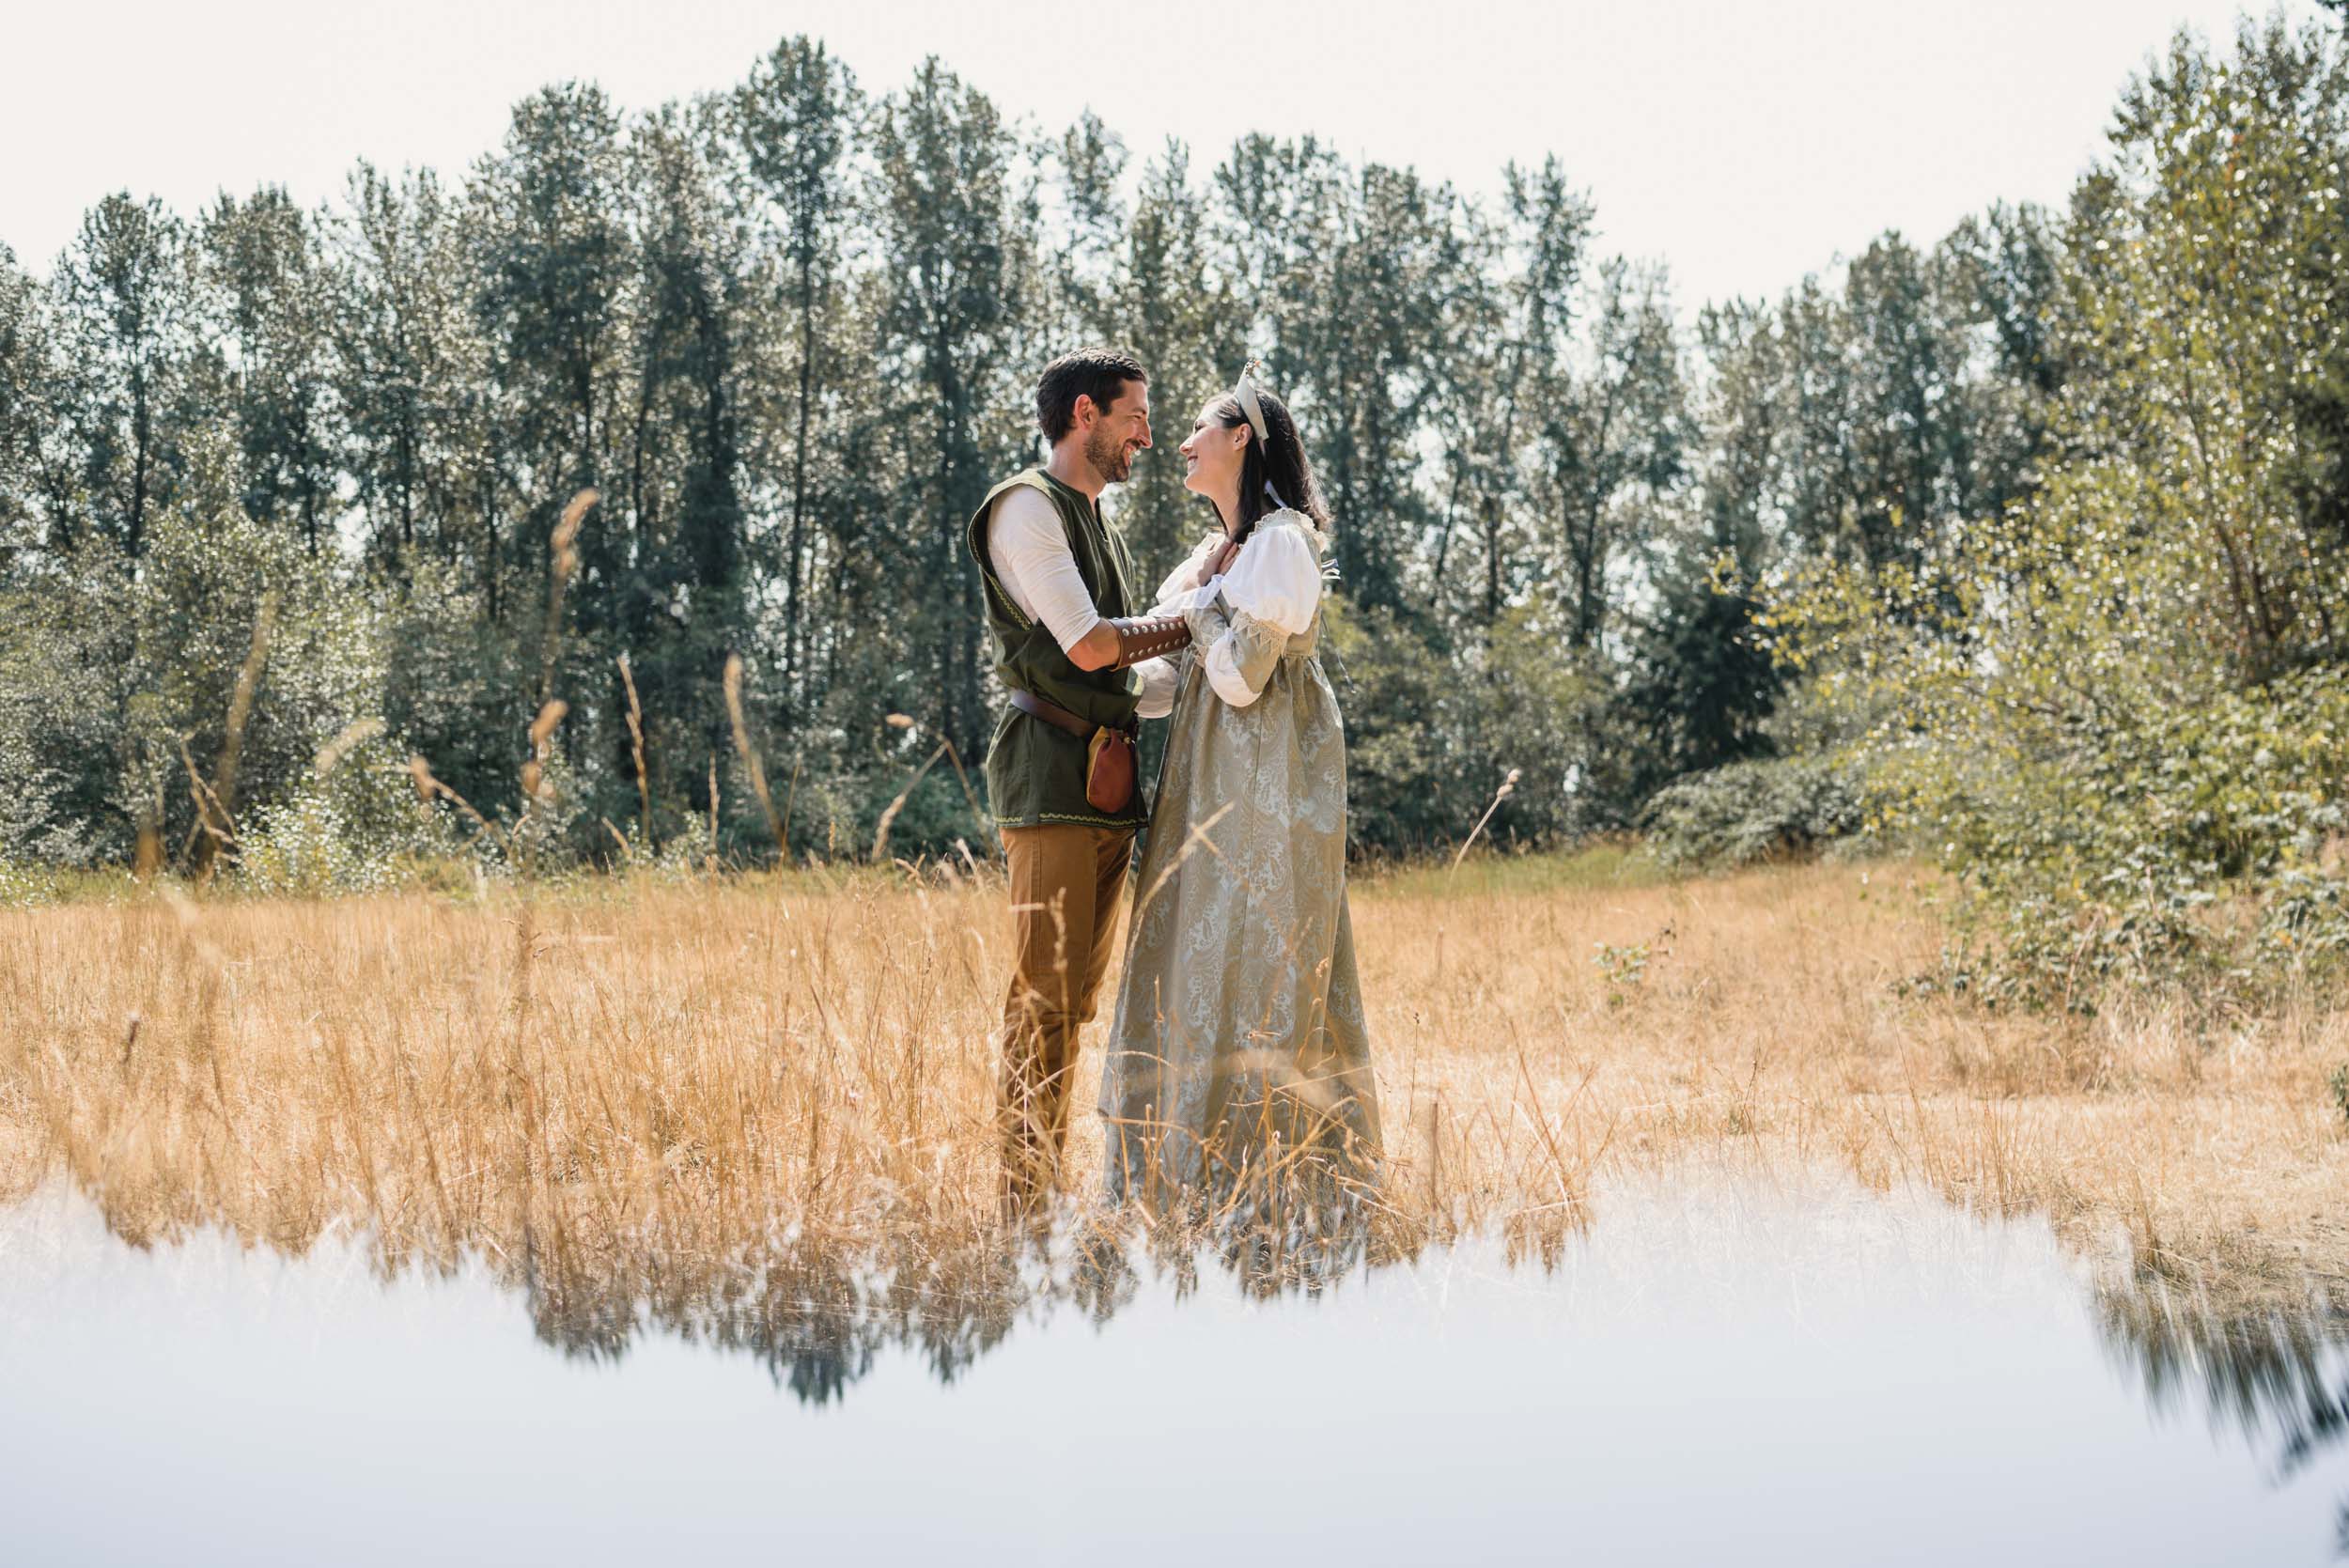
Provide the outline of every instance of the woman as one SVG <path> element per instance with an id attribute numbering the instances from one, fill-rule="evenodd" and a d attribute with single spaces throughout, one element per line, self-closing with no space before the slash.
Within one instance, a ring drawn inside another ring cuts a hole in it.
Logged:
<path id="1" fill-rule="evenodd" d="M 1341 1197 L 1361 1194 L 1376 1172 L 1379 1128 L 1345 890 L 1346 771 L 1342 718 L 1315 652 L 1329 518 L 1287 409 L 1243 372 L 1236 391 L 1209 401 L 1182 446 L 1186 488 L 1212 502 L 1221 525 L 1165 582 L 1155 614 L 1183 614 L 1190 628 L 1143 860 L 1101 1092 L 1110 1192 L 1162 1205 L 1180 1197 L 1260 1215 L 1271 1191 Z"/>

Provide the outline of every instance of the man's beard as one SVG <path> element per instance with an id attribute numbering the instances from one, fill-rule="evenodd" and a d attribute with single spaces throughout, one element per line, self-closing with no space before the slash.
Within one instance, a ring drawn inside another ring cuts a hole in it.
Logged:
<path id="1" fill-rule="evenodd" d="M 1084 451 L 1086 459 L 1106 483 L 1120 483 L 1127 479 L 1130 470 L 1131 455 L 1124 440 L 1112 438 L 1107 430 L 1097 430 L 1088 436 Z"/>

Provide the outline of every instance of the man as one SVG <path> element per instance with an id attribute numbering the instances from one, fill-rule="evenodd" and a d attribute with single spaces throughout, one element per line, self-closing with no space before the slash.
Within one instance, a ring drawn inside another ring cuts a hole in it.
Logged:
<path id="1" fill-rule="evenodd" d="M 1037 388 L 1037 417 L 1051 451 L 1048 462 L 998 484 L 969 523 L 968 544 L 982 571 L 988 628 L 1010 703 L 995 729 L 985 767 L 991 804 L 1005 845 L 1014 923 L 1014 971 L 1006 1000 L 998 1110 L 1006 1215 L 1025 1213 L 1052 1186 L 1064 1146 L 1079 1032 L 1090 1018 L 1111 951 L 1135 832 L 1147 810 L 1131 780 L 1130 738 L 1139 717 L 1164 717 L 1174 703 L 1174 671 L 1161 657 L 1189 640 L 1181 619 L 1133 620 L 1148 602 L 1121 534 L 1104 524 L 1098 496 L 1128 476 L 1135 454 L 1150 445 L 1147 374 L 1130 353 L 1090 348 L 1062 357 L 1045 368 Z"/>

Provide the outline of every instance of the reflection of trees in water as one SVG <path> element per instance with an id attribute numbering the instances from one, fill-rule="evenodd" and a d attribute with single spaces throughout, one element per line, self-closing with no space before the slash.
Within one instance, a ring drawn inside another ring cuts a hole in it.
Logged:
<path id="1" fill-rule="evenodd" d="M 2349 1435 L 2349 1312 L 2324 1300 L 2294 1308 L 2224 1309 L 2201 1296 L 2183 1295 L 2158 1283 L 2105 1289 L 2097 1296 L 2108 1348 L 2136 1370 L 2156 1412 L 2201 1411 L 2214 1427 L 2232 1425 L 2256 1449 L 2275 1454 L 2275 1483 L 2287 1483 Z M 2349 1497 L 2337 1505 L 2337 1551 L 2349 1559 Z"/>
<path id="2" fill-rule="evenodd" d="M 1002 1342 L 1023 1309 L 1025 1273 L 1009 1253 L 975 1245 L 949 1255 L 857 1252 L 820 1238 L 801 1236 L 722 1264 L 681 1261 L 653 1248 L 601 1259 L 537 1256 L 523 1281 L 538 1337 L 568 1354 L 616 1360 L 646 1332 L 665 1332 L 754 1357 L 805 1403 L 827 1404 L 869 1371 L 879 1350 L 894 1346 L 920 1347 L 940 1381 L 951 1382 L 981 1354 Z"/>
<path id="3" fill-rule="evenodd" d="M 1179 1300 L 1200 1289 L 1203 1267 L 1217 1268 L 1252 1297 L 1317 1294 L 1353 1273 L 1414 1252 L 1362 1218 L 1324 1216 L 1283 1228 L 1188 1223 L 1126 1212 L 1103 1213 L 1028 1232 L 875 1241 L 804 1234 L 776 1241 L 723 1263 L 679 1260 L 652 1244 L 616 1255 L 586 1257 L 574 1249 L 532 1246 L 523 1252 L 520 1277 L 539 1339 L 569 1355 L 615 1360 L 645 1332 L 663 1332 L 752 1356 L 805 1404 L 837 1401 L 888 1350 L 918 1351 L 938 1381 L 951 1384 L 981 1356 L 1001 1344 L 1016 1326 L 1074 1310 L 1097 1327 L 1137 1298 L 1143 1266 Z"/>

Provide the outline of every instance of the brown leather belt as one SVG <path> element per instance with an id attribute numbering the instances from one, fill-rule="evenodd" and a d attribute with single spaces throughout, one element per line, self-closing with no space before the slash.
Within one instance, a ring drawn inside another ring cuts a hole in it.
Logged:
<path id="1" fill-rule="evenodd" d="M 1066 709 L 1025 691 L 1013 689 L 1009 696 L 1014 706 L 1066 732 L 1087 744 L 1085 776 L 1085 800 L 1097 811 L 1112 815 L 1125 813 L 1133 803 L 1138 784 L 1134 730 L 1097 725 Z"/>
<path id="2" fill-rule="evenodd" d="M 1144 660 L 1173 654 L 1190 643 L 1191 635 L 1187 622 L 1182 616 L 1112 618 L 1102 622 L 1117 634 L 1118 655 L 1112 667 L 1122 671 Z M 1024 691 L 1015 689 L 1009 693 L 1013 706 L 1081 739 L 1090 739 L 1097 730 L 1111 727 L 1098 725 L 1071 711 Z M 1129 725 L 1112 733 L 1128 734 L 1137 726 Z"/>
<path id="3" fill-rule="evenodd" d="M 1015 689 L 1010 691 L 1010 701 L 1014 706 L 1081 739 L 1089 739 L 1099 726 L 1066 709 L 1025 691 Z"/>

